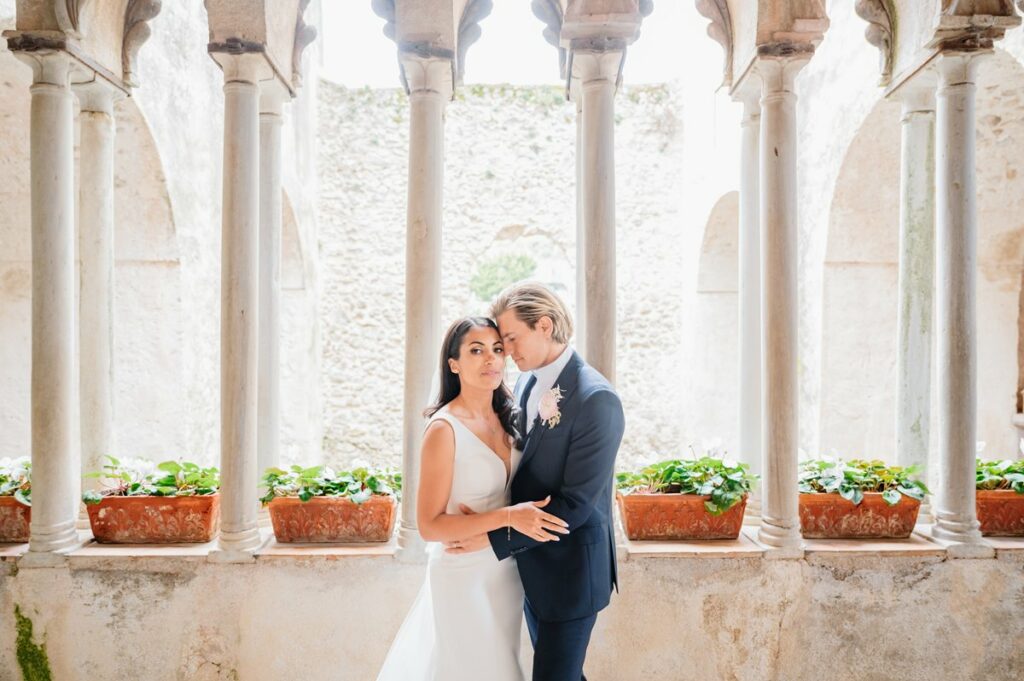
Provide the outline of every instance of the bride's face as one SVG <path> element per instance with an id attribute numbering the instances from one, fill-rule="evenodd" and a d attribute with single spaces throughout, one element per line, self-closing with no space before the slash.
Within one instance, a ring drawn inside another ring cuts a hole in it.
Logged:
<path id="1" fill-rule="evenodd" d="M 499 327 L 501 338 L 504 342 L 506 354 L 513 359 L 520 371 L 525 372 L 543 366 L 551 349 L 552 342 L 551 337 L 552 327 L 550 319 L 542 316 L 533 329 L 524 322 L 518 318 L 514 310 L 506 310 L 496 320 Z"/>
<path id="2" fill-rule="evenodd" d="M 460 346 L 458 359 L 448 359 L 449 366 L 459 377 L 461 385 L 492 391 L 498 388 L 504 378 L 505 357 L 503 344 L 495 330 L 488 327 L 477 327 L 469 330 L 463 338 Z"/>

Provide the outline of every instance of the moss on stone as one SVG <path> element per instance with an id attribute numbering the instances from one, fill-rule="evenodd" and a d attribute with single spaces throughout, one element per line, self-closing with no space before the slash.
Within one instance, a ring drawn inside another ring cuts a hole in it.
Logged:
<path id="1" fill-rule="evenodd" d="M 17 639 L 16 640 L 16 655 L 22 674 L 23 681 L 52 681 L 52 677 L 44 643 L 38 645 L 33 642 L 33 625 L 30 619 L 21 614 L 19 606 L 15 605 L 15 614 Z"/>

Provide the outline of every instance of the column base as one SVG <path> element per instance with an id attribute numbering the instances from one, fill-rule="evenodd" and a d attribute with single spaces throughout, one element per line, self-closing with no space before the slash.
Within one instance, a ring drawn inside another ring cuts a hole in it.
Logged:
<path id="1" fill-rule="evenodd" d="M 944 547 L 951 558 L 990 558 L 995 556 L 995 549 L 982 538 L 978 521 L 973 518 L 960 518 L 947 512 L 937 511 L 935 523 L 931 530 L 931 538 Z"/>
<path id="2" fill-rule="evenodd" d="M 804 544 L 798 526 L 785 526 L 774 524 L 767 518 L 763 518 L 757 532 L 757 541 L 766 547 L 765 558 L 772 559 L 798 559 L 804 556 Z"/>
<path id="3" fill-rule="evenodd" d="M 261 507 L 258 516 L 258 527 L 261 529 L 272 529 L 272 524 L 269 512 L 269 507 Z"/>
<path id="4" fill-rule="evenodd" d="M 395 555 L 400 562 L 413 564 L 425 562 L 426 557 L 425 552 L 426 545 L 416 528 L 407 527 L 403 525 L 399 527 L 398 541 L 397 539 L 398 549 Z"/>
<path id="5" fill-rule="evenodd" d="M 62 552 L 79 547 L 83 542 L 78 533 L 76 526 L 77 518 L 48 528 L 40 528 L 30 525 L 29 553 L 55 553 Z"/>
<path id="6" fill-rule="evenodd" d="M 255 561 L 255 552 L 263 546 L 265 540 L 256 526 L 240 532 L 221 532 L 217 542 L 217 548 L 209 552 L 209 561 L 219 563 L 243 563 Z"/>

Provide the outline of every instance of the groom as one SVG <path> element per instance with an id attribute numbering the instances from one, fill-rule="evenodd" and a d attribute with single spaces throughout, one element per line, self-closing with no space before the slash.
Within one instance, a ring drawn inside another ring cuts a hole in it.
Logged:
<path id="1" fill-rule="evenodd" d="M 615 458 L 623 435 L 624 418 L 620 400 L 607 380 L 567 345 L 573 331 L 572 320 L 563 302 L 545 286 L 523 282 L 503 291 L 492 306 L 491 315 L 497 321 L 506 356 L 511 356 L 523 373 L 515 388 L 520 410 L 521 461 L 511 485 L 512 504 L 552 497 L 543 510 L 568 522 L 569 533 L 556 541 L 541 542 L 504 528 L 490 532 L 487 538 L 499 561 L 515 555 L 526 598 L 524 610 L 534 649 L 533 681 L 585 681 L 582 671 L 589 639 L 599 611 L 608 606 L 612 589 L 617 583 L 611 504 Z M 484 546 L 482 537 L 475 542 L 464 542 L 465 551 Z"/>

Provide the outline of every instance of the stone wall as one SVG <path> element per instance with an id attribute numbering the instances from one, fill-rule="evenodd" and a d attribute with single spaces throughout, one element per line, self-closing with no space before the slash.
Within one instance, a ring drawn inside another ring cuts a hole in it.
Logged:
<path id="1" fill-rule="evenodd" d="M 350 90 L 325 82 L 321 88 L 320 143 L 321 326 L 323 335 L 324 455 L 341 464 L 358 458 L 399 465 L 403 363 L 405 206 L 408 136 L 408 102 L 401 90 Z M 575 306 L 575 110 L 558 87 L 465 86 L 459 89 L 447 110 L 442 299 L 444 327 L 460 315 L 485 313 L 488 305 L 470 290 L 470 280 L 481 264 L 503 254 L 528 254 L 538 263 L 535 277 L 553 285 Z M 677 351 L 687 327 L 682 311 L 687 239 L 703 230 L 703 220 L 678 202 L 683 176 L 681 120 L 684 104 L 675 88 L 626 86 L 616 99 L 618 254 L 618 381 L 628 418 L 620 462 L 626 465 L 646 457 L 677 455 L 689 436 L 682 424 L 683 391 L 696 389 Z"/>
<path id="2" fill-rule="evenodd" d="M 895 679 L 902 681 L 1017 681 L 1024 664 L 1024 621 L 1018 612 L 1024 595 L 1024 562 L 1020 552 L 1004 552 L 999 559 L 949 560 L 933 555 L 815 553 L 802 560 L 766 560 L 760 557 L 634 557 L 620 564 L 620 591 L 598 619 L 586 666 L 587 677 L 603 681 L 635 681 L 639 679 L 762 681 L 817 681 L 822 678 Z M 214 565 L 199 557 L 72 557 L 68 568 L 11 570 L 11 562 L 0 563 L 0 678 L 18 678 L 17 652 L 43 645 L 54 679 L 65 681 L 261 681 L 299 676 L 306 681 L 366 681 L 374 677 L 423 580 L 424 566 L 403 564 L 387 556 L 263 556 L 251 565 Z M 16 641 L 16 610 L 32 625 L 31 637 Z M 524 632 L 523 651 L 529 660 L 529 644 Z"/>

